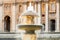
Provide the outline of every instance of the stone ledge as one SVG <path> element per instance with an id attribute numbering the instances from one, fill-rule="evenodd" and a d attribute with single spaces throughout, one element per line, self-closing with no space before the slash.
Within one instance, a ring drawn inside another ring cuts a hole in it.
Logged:
<path id="1" fill-rule="evenodd" d="M 60 32 L 42 32 L 39 34 L 60 34 Z"/>
<path id="2" fill-rule="evenodd" d="M 0 38 L 21 38 L 21 35 L 19 34 L 0 34 Z"/>
<path id="3" fill-rule="evenodd" d="M 60 36 L 60 34 L 37 34 L 37 37 L 40 38 L 59 38 Z"/>

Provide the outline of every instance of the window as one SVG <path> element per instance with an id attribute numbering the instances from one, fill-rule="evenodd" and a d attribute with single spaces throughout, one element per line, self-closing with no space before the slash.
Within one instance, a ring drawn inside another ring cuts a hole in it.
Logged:
<path id="1" fill-rule="evenodd" d="M 50 0 L 49 3 L 49 12 L 55 12 L 56 8 L 56 1 L 54 0 Z"/>
<path id="2" fill-rule="evenodd" d="M 9 4 L 5 4 L 4 7 L 5 12 L 6 11 L 10 11 L 11 9 L 11 5 Z"/>
<path id="3" fill-rule="evenodd" d="M 21 10 L 21 5 L 19 5 L 19 13 Z"/>

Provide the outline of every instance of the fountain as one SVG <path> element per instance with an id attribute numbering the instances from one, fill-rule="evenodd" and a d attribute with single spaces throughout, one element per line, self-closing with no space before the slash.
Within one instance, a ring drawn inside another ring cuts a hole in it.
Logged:
<path id="1" fill-rule="evenodd" d="M 24 20 L 20 22 L 22 23 L 18 25 L 18 28 L 21 30 L 25 30 L 26 32 L 24 36 L 23 35 L 23 40 L 36 40 L 36 37 L 35 30 L 40 30 L 42 27 L 42 25 L 38 24 L 33 24 L 36 22 L 34 21 L 36 17 L 37 19 L 39 17 L 37 13 L 33 10 L 33 5 L 32 7 L 30 2 L 30 5 L 27 10 L 26 12 L 22 13 L 20 17 Z"/>

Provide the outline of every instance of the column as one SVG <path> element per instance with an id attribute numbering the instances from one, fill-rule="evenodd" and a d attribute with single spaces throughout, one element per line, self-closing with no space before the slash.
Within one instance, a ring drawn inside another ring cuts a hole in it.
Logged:
<path id="1" fill-rule="evenodd" d="M 37 14 L 37 6 L 35 2 L 35 10 L 34 10 Z M 37 18 L 35 18 L 34 22 L 35 20 L 35 24 L 37 24 Z"/>
<path id="2" fill-rule="evenodd" d="M 24 7 L 24 12 L 28 11 L 27 10 L 27 4 L 25 2 Z M 23 19 L 25 22 L 26 20 L 25 18 L 25 20 Z"/>
<path id="3" fill-rule="evenodd" d="M 26 2 L 24 5 L 24 12 L 25 12 L 27 7 Z"/>
<path id="4" fill-rule="evenodd" d="M 41 24 L 41 3 L 38 3 L 38 13 L 39 17 L 38 20 L 38 24 Z"/>
<path id="5" fill-rule="evenodd" d="M 26 12 L 27 10 L 27 5 L 28 4 L 24 3 L 24 8 L 23 12 Z M 20 16 L 22 25 L 26 20 L 27 19 L 24 19 L 21 17 Z M 23 20 L 24 20 L 24 21 L 23 22 Z"/>
<path id="6" fill-rule="evenodd" d="M 15 4 L 12 4 L 11 8 L 12 14 L 12 23 L 11 32 L 15 32 L 16 28 L 15 19 L 16 21 L 15 16 L 15 12 L 16 8 L 15 10 Z"/>
<path id="7" fill-rule="evenodd" d="M 35 4 L 35 13 L 36 11 L 36 2 Z"/>
<path id="8" fill-rule="evenodd" d="M 46 3 L 46 10 L 45 21 L 45 32 L 48 32 L 48 3 Z"/>
<path id="9" fill-rule="evenodd" d="M 2 17 L 3 13 L 3 5 L 0 5 L 0 32 L 2 32 L 4 27 L 2 27 L 2 21 L 3 15 Z"/>
<path id="10" fill-rule="evenodd" d="M 57 7 L 56 10 L 56 32 L 59 32 L 59 4 L 58 0 L 57 0 L 56 7 Z"/>

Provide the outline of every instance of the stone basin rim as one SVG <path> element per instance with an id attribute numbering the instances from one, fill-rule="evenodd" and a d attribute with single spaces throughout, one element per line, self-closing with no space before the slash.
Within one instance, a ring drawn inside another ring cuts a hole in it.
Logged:
<path id="1" fill-rule="evenodd" d="M 38 30 L 42 28 L 44 26 L 42 24 L 38 25 L 37 24 L 35 25 L 31 24 L 33 25 L 30 24 L 30 25 L 19 24 L 18 27 L 19 29 L 24 30 Z"/>
<path id="2" fill-rule="evenodd" d="M 44 25 L 40 24 L 17 24 L 16 26 L 24 25 L 22 26 L 27 25 L 33 25 L 40 26 L 44 27 Z"/>

